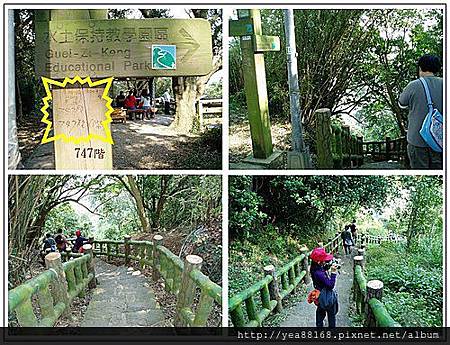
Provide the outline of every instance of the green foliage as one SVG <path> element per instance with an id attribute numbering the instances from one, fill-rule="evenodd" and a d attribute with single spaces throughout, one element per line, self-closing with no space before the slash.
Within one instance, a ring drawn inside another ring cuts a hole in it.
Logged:
<path id="1" fill-rule="evenodd" d="M 206 91 L 205 89 L 204 96 L 208 99 L 221 99 L 222 97 L 222 80 L 218 81 L 220 82 L 214 82 L 207 84 Z"/>
<path id="2" fill-rule="evenodd" d="M 389 183 L 387 178 L 380 176 L 363 176 L 359 177 L 343 176 L 336 177 L 332 176 L 262 176 L 254 177 L 252 182 L 251 177 L 234 177 L 230 178 L 230 221 L 229 226 L 230 236 L 244 238 L 259 237 L 263 224 L 276 222 L 281 234 L 293 235 L 301 239 L 313 238 L 324 235 L 330 227 L 342 218 L 351 219 L 361 207 L 369 207 L 376 209 L 381 207 L 389 192 Z M 336 232 L 336 227 L 332 232 Z"/>
<path id="3" fill-rule="evenodd" d="M 229 182 L 229 196 L 230 200 L 229 205 L 229 233 L 230 237 L 235 237 L 239 235 L 242 238 L 249 238 L 259 235 L 257 230 L 261 225 L 263 220 L 267 218 L 266 214 L 260 210 L 263 200 L 261 196 L 251 190 L 252 177 L 248 176 L 242 176 L 238 177 L 230 177 Z"/>
<path id="4" fill-rule="evenodd" d="M 333 114 L 347 114 L 359 121 L 359 126 L 367 140 L 381 140 L 388 136 L 394 138 L 404 135 L 407 124 L 406 114 L 397 105 L 398 96 L 407 83 L 417 77 L 417 60 L 426 53 L 443 57 L 443 10 L 380 9 L 362 10 L 294 10 L 296 45 L 298 56 L 298 71 L 303 121 L 307 132 L 312 130 L 314 123 L 314 111 L 319 108 L 327 107 L 331 109 Z M 289 120 L 289 104 L 285 48 L 282 10 L 263 9 L 261 13 L 264 34 L 281 36 L 281 52 L 264 53 L 266 68 L 266 77 L 271 117 L 278 117 L 284 120 Z M 242 68 L 239 46 L 239 41 L 235 39 L 230 43 L 230 98 L 244 106 Z"/>
<path id="5" fill-rule="evenodd" d="M 408 250 L 404 245 L 385 243 L 376 247 L 369 248 L 367 267 L 367 274 L 369 279 L 380 279 L 385 285 L 383 301 L 391 316 L 405 327 L 430 327 L 442 325 L 443 294 L 442 243 L 442 236 L 430 238 L 424 237 L 419 239 L 416 248 Z"/>

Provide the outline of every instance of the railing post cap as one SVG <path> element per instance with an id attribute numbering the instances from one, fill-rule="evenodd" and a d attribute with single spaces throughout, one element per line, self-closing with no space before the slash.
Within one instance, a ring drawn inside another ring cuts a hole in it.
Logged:
<path id="1" fill-rule="evenodd" d="M 50 253 L 45 256 L 45 260 L 48 261 L 53 261 L 61 258 L 61 254 L 58 252 L 53 252 L 51 253 Z"/>
<path id="2" fill-rule="evenodd" d="M 270 264 L 266 266 L 265 265 L 264 270 L 266 272 L 273 272 L 275 269 L 274 265 Z"/>
<path id="3" fill-rule="evenodd" d="M 200 265 L 203 261 L 203 260 L 200 256 L 194 255 L 187 255 L 185 258 L 185 260 L 189 263 L 193 265 Z"/>
<path id="4" fill-rule="evenodd" d="M 162 236 L 157 234 L 158 235 L 156 235 L 152 238 L 157 241 L 159 241 L 163 240 L 163 237 Z"/>
<path id="5" fill-rule="evenodd" d="M 365 259 L 363 258 L 365 257 L 358 255 L 354 257 L 354 261 L 361 261 Z"/>
<path id="6" fill-rule="evenodd" d="M 90 251 L 88 250 L 92 250 L 92 245 L 90 244 L 85 244 L 82 246 L 83 250 Z"/>
<path id="7" fill-rule="evenodd" d="M 379 290 L 383 288 L 384 285 L 382 281 L 378 280 L 372 280 L 368 281 L 366 286 L 371 289 L 375 290 Z"/>
<path id="8" fill-rule="evenodd" d="M 129 240 L 131 239 L 131 236 L 130 235 L 126 235 L 125 234 L 124 239 Z"/>

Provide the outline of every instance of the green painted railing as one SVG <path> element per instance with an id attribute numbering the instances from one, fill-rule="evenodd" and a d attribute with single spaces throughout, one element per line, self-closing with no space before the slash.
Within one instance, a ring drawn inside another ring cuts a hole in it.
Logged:
<path id="1" fill-rule="evenodd" d="M 8 310 L 10 318 L 15 315 L 20 326 L 25 327 L 50 327 L 54 325 L 61 315 L 68 312 L 71 303 L 76 296 L 84 296 L 87 287 L 95 286 L 95 272 L 93 268 L 93 255 L 91 246 L 87 244 L 85 254 L 70 261 L 62 263 L 60 253 L 50 253 L 45 257 L 46 265 L 48 269 L 37 276 L 16 287 L 8 292 Z"/>
<path id="2" fill-rule="evenodd" d="M 331 113 L 330 109 L 324 108 L 316 110 L 315 114 L 316 128 L 316 143 L 318 168 L 325 169 L 332 169 L 353 168 L 358 167 L 364 164 L 364 159 L 369 157 L 371 161 L 385 161 L 394 160 L 407 162 L 407 154 L 406 149 L 407 143 L 404 137 L 393 139 L 386 137 L 385 141 L 378 141 L 364 142 L 362 136 L 358 136 L 350 132 L 350 127 L 339 122 L 331 120 Z"/>
<path id="3" fill-rule="evenodd" d="M 272 313 L 277 313 L 281 311 L 283 307 L 283 300 L 288 298 L 291 293 L 296 291 L 299 284 L 307 284 L 310 282 L 309 271 L 309 249 L 304 246 L 301 250 L 301 254 L 278 270 L 272 265 L 264 267 L 264 278 L 229 299 L 229 313 L 232 324 L 237 327 L 256 327 L 261 326 L 263 321 Z M 339 252 L 340 234 L 336 234 L 336 236 L 323 245 L 326 250 L 335 254 Z"/>
<path id="4" fill-rule="evenodd" d="M 96 256 L 105 256 L 109 259 L 114 258 L 123 258 L 128 265 L 132 261 L 138 263 L 141 269 L 146 268 L 152 268 L 152 277 L 155 281 L 162 277 L 166 291 L 177 296 L 175 326 L 205 326 L 215 304 L 222 306 L 222 288 L 211 280 L 199 270 L 203 259 L 194 255 L 188 255 L 184 261 L 162 245 L 163 238 L 157 234 L 152 241 L 134 241 L 127 237 L 122 240 L 93 240 L 94 252 Z"/>
<path id="5" fill-rule="evenodd" d="M 353 295 L 353 299 L 355 303 L 357 314 L 364 316 L 364 322 L 366 327 L 402 327 L 389 314 L 382 302 L 383 288 L 383 282 L 376 280 L 367 281 L 364 274 L 365 262 L 364 253 L 365 255 L 364 243 L 361 248 L 358 251 L 358 255 L 353 258 L 354 262 Z M 363 242 L 365 237 L 362 237 L 362 243 Z"/>

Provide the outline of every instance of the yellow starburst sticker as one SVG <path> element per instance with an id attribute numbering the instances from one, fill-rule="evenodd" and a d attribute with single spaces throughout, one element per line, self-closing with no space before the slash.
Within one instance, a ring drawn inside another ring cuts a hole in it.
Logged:
<path id="1" fill-rule="evenodd" d="M 114 144 L 108 124 L 112 122 L 111 113 L 115 110 L 111 107 L 112 99 L 107 95 L 112 84 L 113 77 L 108 78 L 93 82 L 91 81 L 90 77 L 82 78 L 80 76 L 76 76 L 72 79 L 67 77 L 61 82 L 44 77 L 41 78 L 46 92 L 46 96 L 43 99 L 44 106 L 40 109 L 44 115 L 41 121 L 47 125 L 41 142 L 42 144 L 61 139 L 65 142 L 72 142 L 76 144 L 88 142 L 92 139 L 97 139 L 107 143 Z M 63 88 L 68 84 L 72 84 L 78 82 L 82 85 L 87 83 L 91 88 L 105 84 L 105 88 L 102 97 L 106 102 L 105 107 L 106 105 L 107 110 L 105 114 L 105 120 L 102 121 L 101 124 L 105 132 L 104 136 L 93 133 L 90 133 L 85 136 L 69 136 L 63 133 L 53 136 L 49 136 L 53 123 L 48 119 L 49 115 L 47 111 L 49 105 L 49 101 L 52 100 L 52 94 L 50 90 L 50 85 L 54 85 Z"/>

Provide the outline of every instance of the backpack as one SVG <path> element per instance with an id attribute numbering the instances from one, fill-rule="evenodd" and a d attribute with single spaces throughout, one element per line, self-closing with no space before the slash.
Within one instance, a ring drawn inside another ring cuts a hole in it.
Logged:
<path id="1" fill-rule="evenodd" d="M 420 79 L 424 88 L 427 100 L 428 109 L 428 113 L 423 121 L 422 126 L 419 132 L 422 137 L 432 150 L 438 152 L 442 152 L 443 144 L 443 116 L 438 109 L 434 107 L 427 82 L 422 76 Z"/>
<path id="2" fill-rule="evenodd" d="M 334 289 L 330 290 L 330 289 L 323 288 L 320 292 L 319 298 L 318 299 L 320 308 L 324 309 L 329 310 L 333 308 L 337 308 L 338 300 L 337 293 Z"/>

